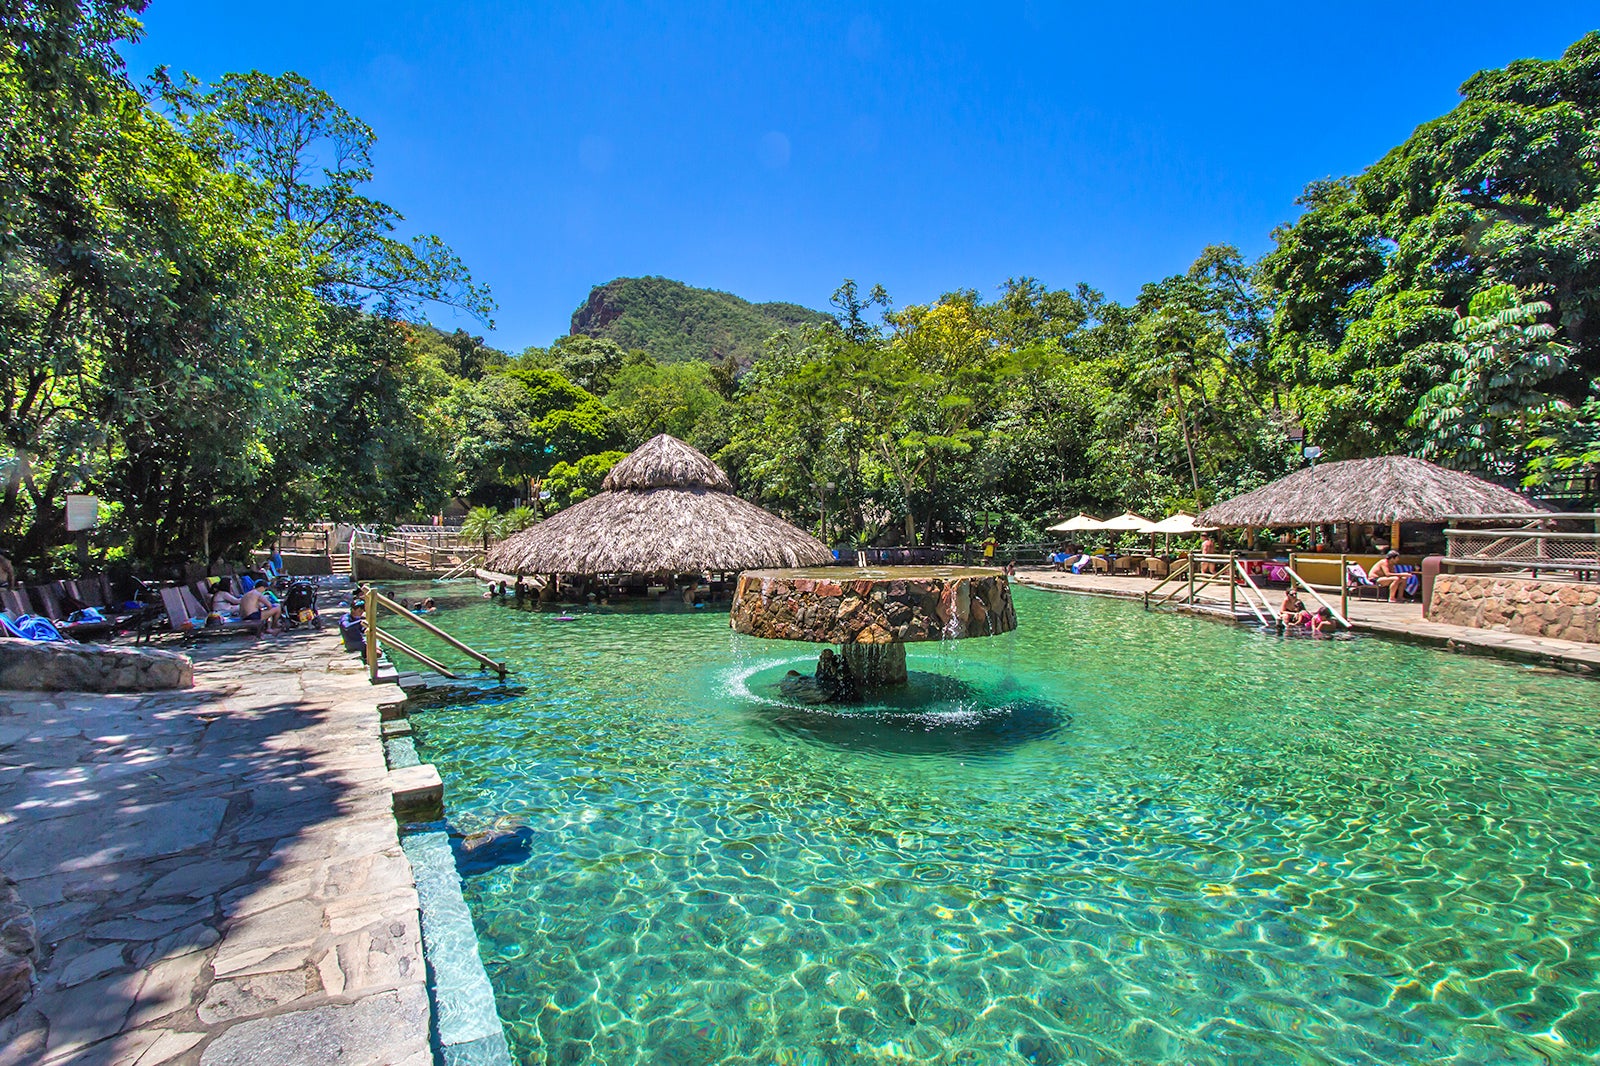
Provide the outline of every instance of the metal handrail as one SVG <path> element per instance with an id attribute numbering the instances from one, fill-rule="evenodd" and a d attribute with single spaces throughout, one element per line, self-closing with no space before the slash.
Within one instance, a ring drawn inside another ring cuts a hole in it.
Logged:
<path id="1" fill-rule="evenodd" d="M 1247 571 L 1237 570 L 1236 575 L 1243 578 L 1247 585 L 1261 600 L 1272 620 L 1271 625 L 1278 625 L 1281 621 L 1281 616 L 1274 610 L 1262 591 L 1257 587 Z M 1266 618 L 1262 616 L 1260 611 L 1256 609 L 1254 602 L 1247 597 L 1247 601 L 1263 625 L 1269 624 Z"/>
<path id="2" fill-rule="evenodd" d="M 485 557 L 485 553 L 479 550 L 471 553 L 464 559 L 451 568 L 440 575 L 436 580 L 444 581 L 465 576 L 469 573 L 474 573 Z"/>
<path id="3" fill-rule="evenodd" d="M 380 632 L 379 611 L 384 608 L 422 628 L 482 665 L 494 671 L 503 681 L 508 672 L 505 665 L 476 650 L 378 591 L 371 584 L 362 586 L 362 599 L 366 606 L 366 658 L 370 681 L 377 681 L 379 654 L 379 637 L 386 635 L 396 649 L 451 677 L 455 676 L 442 668 L 436 661 L 417 652 L 389 634 Z"/>

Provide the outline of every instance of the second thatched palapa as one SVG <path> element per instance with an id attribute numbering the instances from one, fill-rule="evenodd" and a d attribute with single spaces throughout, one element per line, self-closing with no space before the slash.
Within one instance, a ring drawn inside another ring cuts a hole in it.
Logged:
<path id="1" fill-rule="evenodd" d="M 1452 515 L 1534 513 L 1540 510 L 1525 498 L 1509 490 L 1469 474 L 1447 469 L 1417 458 L 1402 456 L 1331 462 L 1296 471 L 1265 486 L 1210 507 L 1198 517 L 1205 525 L 1235 527 L 1311 526 L 1346 522 L 1376 524 L 1441 522 Z"/>
<path id="2" fill-rule="evenodd" d="M 559 574 L 568 575 L 730 572 L 758 568 L 813 566 L 834 562 L 832 552 L 818 539 L 734 495 L 727 475 L 705 454 L 664 433 L 647 442 L 616 465 L 606 477 L 601 492 L 496 545 L 489 553 L 484 567 L 501 574 Z"/>

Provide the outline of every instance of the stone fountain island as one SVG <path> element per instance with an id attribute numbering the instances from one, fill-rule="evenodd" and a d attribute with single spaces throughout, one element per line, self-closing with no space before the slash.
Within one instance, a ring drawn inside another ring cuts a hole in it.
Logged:
<path id="1" fill-rule="evenodd" d="M 812 685 L 792 684 L 799 696 L 811 691 L 820 701 L 845 702 L 858 698 L 860 692 L 907 683 L 905 643 L 998 635 L 1017 628 L 1008 581 L 1001 569 L 935 566 L 902 566 L 877 568 L 822 567 L 747 571 L 741 575 L 731 610 L 730 625 L 737 632 L 758 637 L 836 645 L 841 648 L 843 668 L 831 648 L 823 651 L 814 680 L 791 675 Z"/>

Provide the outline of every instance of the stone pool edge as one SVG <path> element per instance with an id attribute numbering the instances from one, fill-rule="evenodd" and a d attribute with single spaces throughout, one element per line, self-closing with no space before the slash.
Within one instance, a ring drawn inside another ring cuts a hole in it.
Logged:
<path id="1" fill-rule="evenodd" d="M 380 733 L 391 776 L 406 775 L 418 782 L 418 790 L 408 795 L 396 790 L 395 805 L 401 848 L 410 863 L 417 896 L 432 1022 L 431 1041 L 443 1066 L 513 1066 L 492 986 L 482 962 L 477 935 L 447 832 L 443 829 L 444 796 L 437 769 L 419 759 L 409 722 L 409 700 L 385 703 Z M 407 814 L 437 817 L 437 822 L 406 821 Z"/>
<path id="2" fill-rule="evenodd" d="M 1600 679 L 1600 647 L 1591 649 L 1585 646 L 1561 647 L 1572 642 L 1556 642 L 1543 638 L 1521 637 L 1509 633 L 1449 625 L 1426 620 L 1396 621 L 1351 617 L 1351 629 L 1400 642 L 1561 670 L 1579 676 Z M 1110 598 L 1138 602 L 1144 599 L 1144 590 L 1069 586 L 1019 575 L 1014 582 L 1040 591 L 1090 597 Z M 1224 608 L 1198 604 L 1177 606 L 1177 612 L 1210 620 L 1237 624 L 1238 619 Z"/>

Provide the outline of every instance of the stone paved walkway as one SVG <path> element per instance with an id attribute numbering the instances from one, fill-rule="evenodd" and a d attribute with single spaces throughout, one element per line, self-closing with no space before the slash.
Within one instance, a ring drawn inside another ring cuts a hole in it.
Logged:
<path id="1" fill-rule="evenodd" d="M 1368 599 L 1351 599 L 1350 618 L 1353 629 L 1533 662 L 1544 662 L 1586 671 L 1600 671 L 1600 646 L 1545 637 L 1529 637 L 1498 630 L 1474 628 L 1433 622 L 1423 618 L 1419 603 L 1393 603 Z M 1016 578 L 1018 582 L 1049 590 L 1137 599 L 1160 583 L 1155 579 L 1133 576 L 1077 575 L 1045 569 L 1019 569 Z M 1226 588 L 1214 587 L 1197 597 L 1204 604 L 1227 610 Z M 1276 600 L 1282 594 L 1269 592 Z"/>
<path id="2" fill-rule="evenodd" d="M 379 733 L 377 702 L 400 698 L 394 686 L 372 687 L 330 631 L 258 641 L 225 641 L 196 649 L 196 689 L 135 697 L 0 692 L 0 870 L 14 879 L 38 926 L 43 955 L 37 992 L 21 1011 L 0 1024 L 0 1065 L 173 1064 L 211 1066 L 322 1064 L 429 1065 L 428 1005 L 412 871 L 399 845 Z"/>

